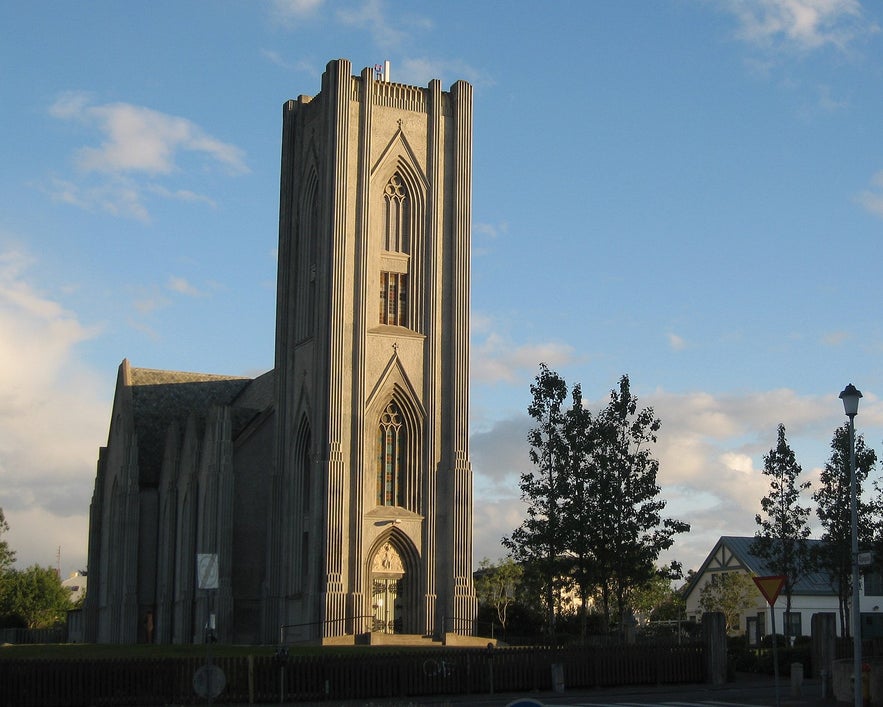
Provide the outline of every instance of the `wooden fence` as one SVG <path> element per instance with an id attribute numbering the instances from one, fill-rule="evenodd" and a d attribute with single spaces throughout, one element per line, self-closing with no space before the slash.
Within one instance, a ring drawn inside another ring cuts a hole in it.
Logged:
<path id="1" fill-rule="evenodd" d="M 502 648 L 493 650 L 441 648 L 390 652 L 383 650 L 290 657 L 281 661 L 269 656 L 213 659 L 226 675 L 226 686 L 216 703 L 244 703 L 315 702 L 410 696 L 552 690 L 552 665 L 561 665 L 565 687 L 581 688 L 630 684 L 694 683 L 705 680 L 703 646 L 695 644 L 678 646 L 629 646 L 597 648 Z M 196 658 L 0 659 L 0 704 L 24 707 L 62 707 L 120 705 L 193 704 L 205 702 L 194 694 L 193 675 L 206 661 Z"/>

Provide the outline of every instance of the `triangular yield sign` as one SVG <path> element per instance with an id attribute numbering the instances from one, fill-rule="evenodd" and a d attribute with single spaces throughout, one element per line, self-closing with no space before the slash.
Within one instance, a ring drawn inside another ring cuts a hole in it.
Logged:
<path id="1" fill-rule="evenodd" d="M 766 599 L 770 606 L 773 606 L 786 580 L 786 576 L 775 576 L 753 577 L 753 580 L 760 591 Z"/>

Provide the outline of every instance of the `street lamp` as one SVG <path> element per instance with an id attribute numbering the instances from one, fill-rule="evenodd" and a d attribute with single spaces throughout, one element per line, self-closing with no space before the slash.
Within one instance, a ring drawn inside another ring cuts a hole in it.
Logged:
<path id="1" fill-rule="evenodd" d="M 845 413 L 849 419 L 850 489 L 851 505 L 852 575 L 852 604 L 853 648 L 854 656 L 853 663 L 854 707 L 862 707 L 861 653 L 862 649 L 860 615 L 858 545 L 857 494 L 854 419 L 857 414 L 859 401 L 863 394 L 850 383 L 839 395 L 843 403 Z"/>

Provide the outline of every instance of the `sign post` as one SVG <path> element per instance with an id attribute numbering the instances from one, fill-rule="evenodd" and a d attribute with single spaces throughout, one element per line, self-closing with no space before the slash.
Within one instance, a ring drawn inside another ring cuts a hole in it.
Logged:
<path id="1" fill-rule="evenodd" d="M 754 582 L 766 600 L 770 608 L 773 654 L 776 707 L 780 706 L 779 673 L 777 649 L 777 635 L 776 630 L 774 605 L 786 581 L 786 576 L 780 575 L 772 576 L 752 577 Z"/>
<path id="2" fill-rule="evenodd" d="M 211 645 L 216 639 L 216 620 L 214 612 L 214 594 L 219 588 L 218 554 L 197 553 L 197 588 L 206 590 L 207 598 L 207 609 L 206 623 L 204 629 L 204 639 L 206 646 L 206 663 L 195 674 L 193 683 L 195 692 L 200 696 L 207 698 L 209 705 L 217 697 L 224 688 L 226 683 L 226 679 L 223 671 L 212 663 L 211 650 Z"/>

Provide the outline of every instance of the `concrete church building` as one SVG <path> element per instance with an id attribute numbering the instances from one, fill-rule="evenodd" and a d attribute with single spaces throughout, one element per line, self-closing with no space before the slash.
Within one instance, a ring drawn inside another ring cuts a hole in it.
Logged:
<path id="1" fill-rule="evenodd" d="M 257 379 L 142 369 L 123 361 L 119 370 L 107 445 L 100 450 L 90 517 L 88 593 L 83 614 L 87 642 L 203 642 L 209 615 L 214 615 L 218 641 L 243 643 L 314 640 L 346 643 L 365 633 L 471 634 L 477 607 L 472 581 L 472 476 L 468 448 L 469 313 L 472 133 L 472 87 L 459 80 L 445 93 L 436 79 L 423 88 L 393 83 L 371 68 L 354 77 L 348 60 L 328 63 L 319 95 L 288 101 L 283 108 L 275 368 Z M 199 588 L 196 557 L 217 555 L 217 589 Z"/>

